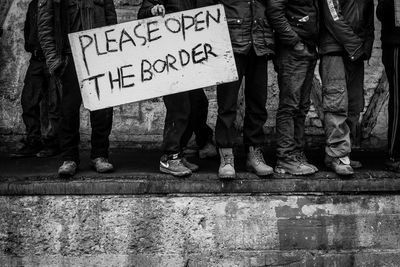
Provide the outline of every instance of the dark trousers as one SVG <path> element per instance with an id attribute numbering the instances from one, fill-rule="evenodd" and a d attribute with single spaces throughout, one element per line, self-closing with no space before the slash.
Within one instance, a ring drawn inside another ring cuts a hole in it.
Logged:
<path id="1" fill-rule="evenodd" d="M 203 147 L 206 143 L 212 139 L 212 129 L 207 125 L 208 105 L 208 100 L 202 88 L 195 90 L 164 96 L 163 99 L 167 110 L 165 120 L 163 140 L 163 147 L 164 153 L 169 155 L 171 154 L 180 153 L 183 147 L 186 146 L 193 133 L 196 135 L 196 142 L 199 147 Z"/>
<path id="2" fill-rule="evenodd" d="M 384 46 L 383 49 L 382 60 L 384 65 L 389 84 L 389 100 L 388 113 L 389 117 L 388 130 L 388 145 L 389 157 L 393 158 L 398 159 L 400 158 L 400 79 L 400 67 L 399 63 L 400 59 L 400 47 L 388 47 Z"/>
<path id="3" fill-rule="evenodd" d="M 55 88 L 54 81 L 49 74 L 48 69 L 44 60 L 40 60 L 32 57 L 26 74 L 21 97 L 22 112 L 22 118 L 26 128 L 26 132 L 27 136 L 26 141 L 30 144 L 39 144 L 42 140 L 42 136 L 41 127 L 43 123 L 42 118 L 48 121 L 48 128 L 47 132 L 43 138 L 44 145 L 50 147 L 58 147 L 58 141 L 59 109 L 59 97 Z"/>
<path id="4" fill-rule="evenodd" d="M 265 138 L 263 127 L 267 119 L 267 111 L 265 106 L 267 98 L 267 60 L 266 56 L 257 56 L 252 48 L 247 55 L 241 54 L 235 54 L 236 67 L 238 72 L 239 80 L 234 82 L 222 84 L 217 86 L 218 115 L 217 120 L 215 133 L 216 143 L 219 148 L 232 148 L 235 142 L 236 132 L 234 125 L 236 118 L 238 93 L 240 88 L 243 77 L 245 76 L 245 114 L 243 130 L 243 140 L 245 147 L 252 146 L 259 146 L 264 144 Z"/>
<path id="5" fill-rule="evenodd" d="M 351 134 L 353 140 L 357 138 L 360 112 L 364 109 L 363 81 L 364 77 L 364 62 L 361 60 L 354 62 L 350 61 L 347 57 L 343 56 L 329 55 L 325 55 L 321 58 L 320 65 L 320 72 L 322 81 L 324 117 L 324 125 L 326 137 L 326 153 L 333 157 L 340 157 L 347 156 L 351 151 Z"/>
<path id="6" fill-rule="evenodd" d="M 69 62 L 61 78 L 62 88 L 61 114 L 60 131 L 60 144 L 63 154 L 62 156 L 63 160 L 72 160 L 79 163 L 79 148 L 80 136 L 79 132 L 80 124 L 80 108 L 82 101 L 79 85 L 72 56 L 68 55 Z M 112 126 L 113 108 L 108 108 L 90 112 L 90 121 L 92 130 L 91 137 L 91 158 L 104 157 L 108 158 L 109 138 Z"/>
<path id="7" fill-rule="evenodd" d="M 280 92 L 279 99 L 279 105 L 276 118 L 277 142 L 277 158 L 284 158 L 289 157 L 297 151 L 303 151 L 304 145 L 305 119 L 310 107 L 310 96 L 315 67 L 317 59 L 317 55 L 315 49 L 311 49 L 306 48 L 302 51 L 297 51 L 290 48 L 281 47 L 276 56 L 275 66 L 278 74 L 278 83 Z"/>

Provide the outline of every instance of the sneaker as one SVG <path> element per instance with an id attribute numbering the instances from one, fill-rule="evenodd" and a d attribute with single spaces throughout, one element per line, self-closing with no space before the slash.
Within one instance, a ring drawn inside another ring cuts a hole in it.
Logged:
<path id="1" fill-rule="evenodd" d="M 360 161 L 350 160 L 350 166 L 354 169 L 358 169 L 362 168 L 362 163 Z"/>
<path id="2" fill-rule="evenodd" d="M 77 167 L 77 166 L 76 162 L 72 161 L 64 161 L 62 165 L 60 166 L 58 170 L 58 174 L 62 176 L 72 176 L 76 173 Z"/>
<path id="3" fill-rule="evenodd" d="M 395 172 L 399 172 L 400 174 L 400 160 L 396 160 L 392 158 L 387 160 L 386 159 L 385 163 L 384 163 L 386 167 L 390 170 Z"/>
<path id="4" fill-rule="evenodd" d="M 96 158 L 91 160 L 90 164 L 92 168 L 96 170 L 96 172 L 101 173 L 103 173 L 112 172 L 114 169 L 113 165 L 109 162 L 107 158 L 102 157 L 98 157 Z"/>
<path id="5" fill-rule="evenodd" d="M 43 158 L 52 157 L 57 155 L 61 152 L 59 148 L 45 147 L 47 148 L 45 148 L 41 150 L 37 153 L 36 152 L 36 157 Z"/>
<path id="6" fill-rule="evenodd" d="M 234 167 L 234 160 L 233 149 L 231 148 L 221 148 L 219 149 L 220 159 L 220 164 L 218 172 L 218 177 L 221 179 L 232 179 L 236 177 L 236 175 Z"/>
<path id="7" fill-rule="evenodd" d="M 265 176 L 270 175 L 274 172 L 273 171 L 272 167 L 268 166 L 265 162 L 262 152 L 262 150 L 260 147 L 256 147 L 250 146 L 249 151 L 247 155 L 246 167 L 247 171 L 252 172 L 259 176 Z"/>
<path id="8" fill-rule="evenodd" d="M 203 148 L 199 149 L 199 157 L 200 159 L 209 158 L 213 158 L 217 156 L 218 154 L 216 147 L 210 142 L 208 142 Z"/>
<path id="9" fill-rule="evenodd" d="M 9 155 L 12 157 L 35 157 L 37 153 L 41 150 L 41 144 L 39 143 L 24 143 L 22 147 L 18 149 L 14 152 Z"/>
<path id="10" fill-rule="evenodd" d="M 325 158 L 325 165 L 329 168 L 333 170 L 336 174 L 341 175 L 350 175 L 354 174 L 354 171 L 350 164 L 350 160 L 348 156 L 337 158 L 332 157 L 328 155 L 326 155 Z"/>
<path id="11" fill-rule="evenodd" d="M 295 156 L 290 156 L 292 157 L 281 158 L 277 160 L 277 164 L 275 168 L 275 172 L 281 174 L 289 174 L 297 176 L 304 175 L 310 175 L 315 173 L 316 171 L 316 167 L 310 164 L 304 162 L 304 159 L 299 159 L 299 158 Z"/>
<path id="12" fill-rule="evenodd" d="M 298 151 L 296 154 L 297 159 L 305 165 L 311 167 L 316 172 L 318 172 L 319 171 L 317 167 L 314 165 L 309 163 L 307 158 L 304 152 L 302 151 Z"/>
<path id="13" fill-rule="evenodd" d="M 190 162 L 184 157 L 182 157 L 182 161 L 183 165 L 189 169 L 193 172 L 195 172 L 199 170 L 199 166 L 195 164 Z"/>
<path id="14" fill-rule="evenodd" d="M 179 154 L 174 154 L 170 155 L 163 155 L 160 161 L 160 168 L 159 166 L 160 171 L 164 173 L 171 174 L 174 176 L 180 177 L 187 176 L 192 174 L 192 172 L 189 168 L 185 166 L 182 159 Z"/>

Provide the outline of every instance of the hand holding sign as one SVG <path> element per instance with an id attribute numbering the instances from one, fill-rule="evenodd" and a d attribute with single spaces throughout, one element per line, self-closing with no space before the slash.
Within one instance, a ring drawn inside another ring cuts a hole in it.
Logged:
<path id="1" fill-rule="evenodd" d="M 237 72 L 223 6 L 217 5 L 204 8 L 196 9 L 165 15 L 165 17 L 156 17 L 75 33 L 69 35 L 70 42 L 81 90 L 84 106 L 90 110 L 94 110 L 181 92 L 237 80 Z"/>
<path id="2" fill-rule="evenodd" d="M 151 10 L 152 15 L 155 16 L 160 15 L 164 17 L 165 15 L 165 7 L 162 5 L 158 5 L 158 4 L 154 6 Z"/>

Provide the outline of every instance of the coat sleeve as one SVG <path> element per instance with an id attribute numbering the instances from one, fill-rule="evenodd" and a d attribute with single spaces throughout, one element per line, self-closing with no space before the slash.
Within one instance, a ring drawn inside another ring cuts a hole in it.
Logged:
<path id="1" fill-rule="evenodd" d="M 341 44 L 349 55 L 351 60 L 356 60 L 361 57 L 364 53 L 363 48 L 363 40 L 355 34 L 352 28 L 344 18 L 341 12 L 340 6 L 338 0 L 321 0 L 321 4 L 320 6 L 323 16 L 323 21 L 326 27 L 339 44 Z"/>
<path id="2" fill-rule="evenodd" d="M 281 43 L 290 46 L 294 46 L 302 39 L 298 35 L 292 28 L 289 22 L 286 17 L 285 13 L 286 7 L 288 3 L 288 0 L 266 0 L 266 12 L 270 23 L 274 29 Z"/>
<path id="3" fill-rule="evenodd" d="M 138 18 L 140 19 L 152 17 L 151 9 L 156 5 L 164 5 L 165 0 L 143 0 L 142 4 L 138 12 Z"/>
<path id="4" fill-rule="evenodd" d="M 368 0 L 368 2 L 367 6 L 365 10 L 366 14 L 363 15 L 366 19 L 365 25 L 366 33 L 364 44 L 364 51 L 366 55 L 367 59 L 370 59 L 372 52 L 374 40 L 374 33 L 375 29 L 374 24 L 374 5 L 373 0 Z"/>
<path id="5" fill-rule="evenodd" d="M 32 2 L 31 2 L 28 7 L 28 11 L 27 12 L 25 21 L 24 26 L 24 45 L 25 51 L 30 52 L 32 52 L 29 46 L 28 42 L 31 28 L 30 27 L 30 19 L 32 15 Z"/>
<path id="6" fill-rule="evenodd" d="M 39 0 L 38 19 L 38 32 L 40 44 L 42 48 L 43 52 L 45 56 L 47 65 L 51 74 L 54 74 L 54 72 L 62 63 L 62 59 L 61 55 L 57 55 L 56 43 L 55 39 L 54 28 L 54 7 L 53 0 Z"/>
<path id="7" fill-rule="evenodd" d="M 106 24 L 108 25 L 112 25 L 117 24 L 117 17 L 114 2 L 113 0 L 105 0 L 105 6 L 104 4 L 105 10 L 105 14 Z"/>

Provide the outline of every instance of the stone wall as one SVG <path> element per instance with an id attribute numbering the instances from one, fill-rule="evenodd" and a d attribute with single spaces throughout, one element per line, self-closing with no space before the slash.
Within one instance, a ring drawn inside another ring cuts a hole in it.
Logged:
<path id="1" fill-rule="evenodd" d="M 398 231 L 400 219 L 399 196 L 387 195 L 283 196 L 251 195 L 217 196 L 213 195 L 156 197 L 152 196 L 86 196 L 0 197 L 0 265 L 9 267 L 16 266 L 81 266 L 198 267 L 202 266 L 237 267 L 285 266 L 298 267 L 338 266 L 343 267 L 398 267 L 400 260 L 400 236 Z"/>
<path id="2" fill-rule="evenodd" d="M 24 127 L 21 116 L 20 96 L 27 67 L 29 56 L 23 49 L 23 25 L 25 14 L 29 0 L 1 1 L 0 16 L 5 16 L 0 22 L 3 22 L 4 34 L 0 41 L 0 131 L 0 149 L 5 149 L 24 135 Z M 161 140 L 165 110 L 161 98 L 121 106 L 114 108 L 114 123 L 111 138 L 113 146 L 139 146 L 158 145 Z M 380 86 L 381 90 L 376 90 L 381 79 L 383 68 L 380 61 L 381 54 L 379 36 L 380 25 L 377 20 L 376 27 L 376 40 L 372 58 L 366 65 L 365 86 L 366 110 L 370 109 L 367 117 L 363 118 L 363 139 L 362 146 L 366 148 L 383 148 L 386 141 L 387 117 L 387 87 L 385 83 Z M 307 118 L 307 144 L 311 146 L 320 145 L 323 140 L 322 124 L 318 117 L 320 89 L 316 80 L 313 95 L 313 106 Z M 270 143 L 273 138 L 275 119 L 279 91 L 277 87 L 276 75 L 271 62 L 268 73 L 269 77 L 268 86 L 269 99 L 266 104 L 270 117 L 264 127 Z M 140 0 L 115 0 L 119 19 L 120 22 L 135 19 Z M 206 91 L 209 98 L 209 124 L 215 126 L 217 105 L 216 103 L 215 88 L 207 88 Z M 81 132 L 83 143 L 86 144 L 89 138 L 90 130 L 88 112 L 82 109 Z M 243 103 L 239 101 L 238 126 L 240 130 L 243 120 Z M 371 99 L 374 99 L 373 105 L 369 105 Z M 374 97 L 375 90 L 379 93 Z"/>

